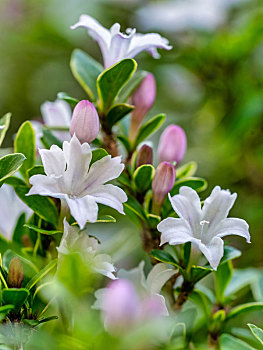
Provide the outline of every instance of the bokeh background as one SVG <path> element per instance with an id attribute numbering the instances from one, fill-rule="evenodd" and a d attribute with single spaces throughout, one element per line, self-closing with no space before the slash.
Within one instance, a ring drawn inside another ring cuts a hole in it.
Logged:
<path id="1" fill-rule="evenodd" d="M 188 139 L 188 149 L 185 161 L 196 160 L 198 164 L 198 175 L 207 178 L 209 186 L 203 197 L 210 193 L 211 189 L 218 184 L 238 194 L 237 202 L 230 215 L 241 217 L 248 221 L 252 238 L 252 245 L 247 245 L 239 239 L 231 238 L 232 244 L 245 250 L 242 258 L 238 260 L 238 266 L 263 266 L 262 250 L 263 242 L 263 44 L 263 0 L 172 0 L 168 1 L 126 0 L 112 1 L 86 0 L 0 0 L 0 116 L 9 111 L 14 115 L 4 146 L 11 146 L 13 135 L 23 120 L 40 117 L 40 105 L 47 100 L 54 101 L 58 92 L 62 91 L 79 98 L 85 98 L 85 94 L 74 80 L 69 67 L 69 63 L 72 50 L 77 47 L 84 50 L 97 59 L 101 60 L 99 48 L 86 33 L 83 28 L 72 32 L 69 27 L 78 20 L 80 14 L 86 13 L 96 17 L 106 28 L 119 21 L 123 30 L 128 27 L 136 27 L 138 32 L 159 32 L 169 39 L 174 48 L 168 52 L 161 52 L 161 60 L 153 60 L 146 52 L 136 57 L 140 68 L 153 72 L 157 80 L 158 93 L 156 102 L 151 114 L 163 112 L 167 114 L 167 123 L 177 123 L 185 129 Z M 156 146 L 158 135 L 153 140 Z"/>

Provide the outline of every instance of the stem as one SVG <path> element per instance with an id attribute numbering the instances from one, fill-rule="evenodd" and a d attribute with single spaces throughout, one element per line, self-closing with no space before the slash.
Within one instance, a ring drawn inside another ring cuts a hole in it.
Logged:
<path id="1" fill-rule="evenodd" d="M 175 309 L 180 310 L 185 302 L 186 302 L 189 296 L 192 292 L 194 288 L 194 284 L 188 281 L 184 280 L 183 284 L 182 284 L 180 292 L 176 300 Z"/>
<path id="2" fill-rule="evenodd" d="M 101 125 L 103 137 L 103 146 L 107 152 L 113 156 L 114 157 L 119 155 L 116 138 L 112 130 L 107 124 L 105 117 L 105 116 L 101 111 L 100 116 Z"/>
<path id="3" fill-rule="evenodd" d="M 67 204 L 65 200 L 63 199 L 61 199 L 60 215 L 59 216 L 58 229 L 62 230 L 63 233 L 64 227 L 64 222 L 63 224 L 64 219 L 69 213 L 69 209 Z"/>

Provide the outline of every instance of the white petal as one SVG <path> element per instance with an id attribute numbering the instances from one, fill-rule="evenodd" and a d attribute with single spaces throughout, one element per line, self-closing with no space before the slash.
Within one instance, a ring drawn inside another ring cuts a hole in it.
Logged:
<path id="1" fill-rule="evenodd" d="M 140 315 L 141 319 L 145 319 L 148 320 L 152 318 L 154 319 L 155 318 L 159 316 L 169 316 L 168 310 L 166 306 L 165 298 L 161 295 L 159 294 L 155 294 L 145 299 L 141 302 L 141 310 Z"/>
<path id="2" fill-rule="evenodd" d="M 235 201 L 237 196 L 236 193 L 232 194 L 228 190 L 223 190 L 217 185 L 213 190 L 210 196 L 204 201 L 204 205 L 202 209 L 202 216 L 201 220 L 205 220 L 209 222 L 208 230 L 206 235 L 209 236 L 208 240 L 209 240 L 216 235 L 215 228 L 222 220 L 226 218 Z"/>
<path id="3" fill-rule="evenodd" d="M 86 197 L 79 198 L 75 198 L 75 199 L 67 197 L 66 200 L 69 207 L 72 215 L 75 219 L 79 225 L 81 229 L 84 227 L 87 221 L 94 222 L 97 220 L 98 211 L 98 207 L 93 197 L 89 196 L 84 196 Z"/>
<path id="4" fill-rule="evenodd" d="M 171 245 L 181 244 L 185 243 L 189 241 L 193 238 L 191 229 L 190 228 L 188 224 L 184 219 L 170 218 L 166 218 L 157 225 L 157 229 L 162 233 L 161 236 L 161 241 L 160 245 L 167 243 Z"/>
<path id="5" fill-rule="evenodd" d="M 237 235 L 246 238 L 247 242 L 250 243 L 250 241 L 249 226 L 245 220 L 237 218 L 226 218 L 219 224 L 217 232 L 217 236 L 219 237 L 223 237 L 229 235 Z"/>
<path id="6" fill-rule="evenodd" d="M 115 209 L 121 213 L 124 214 L 123 207 L 122 203 L 127 201 L 127 196 L 123 190 L 118 187 L 111 184 L 105 184 L 107 185 L 103 185 L 99 186 L 93 193 L 89 194 L 94 197 L 96 202 L 99 203 L 109 206 Z"/>
<path id="7" fill-rule="evenodd" d="M 189 223 L 192 230 L 194 236 L 199 237 L 198 234 L 201 228 L 200 226 L 201 216 L 201 205 L 199 197 L 196 191 L 195 191 L 189 187 L 184 186 L 180 188 L 179 194 L 172 197 L 169 195 L 170 202 L 173 208 L 180 218 L 185 219 Z"/>
<path id="8" fill-rule="evenodd" d="M 131 43 L 128 57 L 131 58 L 135 57 L 137 54 L 143 51 L 148 51 L 154 58 L 158 58 L 159 56 L 156 49 L 159 48 L 167 50 L 171 50 L 173 48 L 169 44 L 168 40 L 165 38 L 156 33 L 150 33 L 146 34 L 137 34 L 133 36 Z"/>
<path id="9" fill-rule="evenodd" d="M 65 160 L 66 158 L 67 167 L 64 178 L 65 179 L 65 183 L 69 193 L 76 195 L 81 195 L 82 190 L 88 174 L 88 171 L 92 155 L 90 147 L 88 143 L 81 144 L 75 134 L 74 134 L 70 142 L 63 142 L 63 149 Z"/>
<path id="10" fill-rule="evenodd" d="M 149 290 L 151 294 L 160 293 L 162 286 L 177 272 L 173 269 L 168 269 L 166 265 L 163 263 L 157 263 L 152 269 L 148 275 L 146 281 L 148 291 Z"/>
<path id="11" fill-rule="evenodd" d="M 112 273 L 115 272 L 116 272 L 116 270 L 112 263 L 111 257 L 109 255 L 105 254 L 98 254 L 94 259 L 94 266 L 91 267 L 97 272 L 102 274 L 109 278 L 114 280 L 118 278 Z"/>
<path id="12" fill-rule="evenodd" d="M 213 269 L 216 270 L 220 261 L 223 256 L 224 250 L 224 242 L 221 238 L 217 237 L 215 237 L 209 242 L 211 243 L 207 244 L 202 243 L 199 239 L 199 242 L 195 241 L 192 243 L 196 244 L 201 251 L 205 256 Z"/>
<path id="13" fill-rule="evenodd" d="M 65 198 L 66 196 L 61 190 L 59 186 L 59 179 L 50 177 L 43 175 L 35 175 L 31 177 L 29 181 L 32 186 L 31 190 L 26 194 L 29 195 L 34 195 L 36 194 L 44 196 L 50 196 L 56 198 Z"/>
<path id="14" fill-rule="evenodd" d="M 79 27 L 83 27 L 88 29 L 88 32 L 91 37 L 96 41 L 97 41 L 100 47 L 103 56 L 104 62 L 106 62 L 108 54 L 108 49 L 110 45 L 111 37 L 110 31 L 102 26 L 100 23 L 90 16 L 88 15 L 81 15 L 79 21 L 75 25 L 71 26 L 71 29 L 75 29 Z"/>
<path id="15" fill-rule="evenodd" d="M 120 27 L 118 23 L 116 23 L 116 24 L 112 26 L 110 30 L 112 35 L 110 47 L 109 51 L 109 55 L 106 62 L 105 66 L 109 67 L 115 64 L 123 59 L 128 58 L 128 54 L 129 48 L 132 38 L 134 34 L 133 30 L 129 35 L 123 34 L 120 31 Z"/>
<path id="16" fill-rule="evenodd" d="M 97 187 L 116 178 L 120 175 L 124 168 L 124 164 L 121 163 L 121 157 L 117 157 L 111 158 L 110 154 L 109 156 L 106 156 L 92 164 L 90 168 L 88 178 L 85 185 L 85 193 L 91 193 L 95 191 Z"/>
<path id="17" fill-rule="evenodd" d="M 50 149 L 50 150 L 43 149 L 39 149 L 39 152 L 41 157 L 45 172 L 48 176 L 60 176 L 64 174 L 66 167 L 66 163 L 63 152 L 57 145 L 52 145 Z"/>
<path id="18" fill-rule="evenodd" d="M 127 279 L 132 282 L 132 283 L 136 289 L 137 293 L 140 295 L 144 295 L 147 288 L 145 276 L 144 272 L 144 268 L 145 262 L 141 261 L 137 267 L 130 270 L 128 270 L 120 269 L 117 274 L 118 278 L 123 279 Z"/>

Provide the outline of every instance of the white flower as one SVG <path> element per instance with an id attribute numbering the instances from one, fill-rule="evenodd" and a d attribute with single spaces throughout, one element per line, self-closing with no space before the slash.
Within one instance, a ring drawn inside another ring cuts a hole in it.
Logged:
<path id="1" fill-rule="evenodd" d="M 70 107 L 65 101 L 61 100 L 57 100 L 54 102 L 47 101 L 41 105 L 41 112 L 44 124 L 49 127 L 70 127 L 72 112 Z M 42 128 L 43 124 L 35 120 L 31 122 L 35 131 L 36 139 L 36 148 L 42 148 L 42 144 L 40 140 L 42 136 Z M 62 141 L 69 141 L 71 137 L 69 131 L 52 131 L 52 134 L 58 139 Z"/>
<path id="2" fill-rule="evenodd" d="M 127 197 L 124 191 L 116 186 L 106 183 L 118 177 L 124 168 L 120 157 L 111 158 L 110 154 L 90 165 L 92 154 L 89 144 L 84 142 L 82 145 L 74 134 L 70 142 L 64 141 L 63 150 L 54 144 L 49 150 L 39 150 L 46 175 L 35 175 L 30 178 L 30 183 L 33 185 L 28 194 L 32 195 L 36 194 L 64 199 L 69 207 L 71 213 L 82 229 L 87 221 L 96 222 L 98 215 L 98 207 L 97 202 L 112 207 L 124 215 L 122 203 L 126 201 Z"/>
<path id="3" fill-rule="evenodd" d="M 75 29 L 79 27 L 83 27 L 88 29 L 89 34 L 99 45 L 103 56 L 105 69 L 126 58 L 132 58 L 143 51 L 147 51 L 155 58 L 160 58 L 156 48 L 158 48 L 169 50 L 172 48 L 167 39 L 162 37 L 156 33 L 140 34 L 136 34 L 136 29 L 128 28 L 125 34 L 120 32 L 120 23 L 115 23 L 109 30 L 103 27 L 100 23 L 90 16 L 86 15 L 81 15 L 79 21 L 75 25 L 71 26 L 71 29 Z"/>
<path id="4" fill-rule="evenodd" d="M 202 209 L 198 194 L 192 189 L 188 187 L 181 187 L 179 194 L 173 197 L 169 196 L 170 201 L 174 210 L 178 214 L 179 218 L 166 218 L 156 227 L 161 233 L 161 245 L 168 242 L 170 245 L 183 244 L 187 242 L 191 242 L 200 249 L 209 262 L 212 267 L 215 271 L 223 255 L 223 249 L 224 243 L 221 238 L 228 235 L 238 235 L 246 238 L 247 242 L 250 243 L 249 227 L 245 220 L 234 218 L 227 218 L 228 214 L 234 203 L 237 197 L 236 193 L 232 194 L 228 190 L 223 190 L 218 186 L 216 186 L 209 197 L 205 200 Z"/>
<path id="5" fill-rule="evenodd" d="M 60 245 L 57 249 L 59 254 L 58 257 L 59 260 L 63 258 L 63 255 L 69 254 L 73 252 L 78 252 L 86 265 L 92 270 L 96 272 L 106 276 L 112 279 L 117 279 L 113 274 L 116 270 L 113 265 L 110 256 L 105 254 L 99 254 L 99 245 L 98 241 L 94 238 L 89 236 L 84 232 L 79 232 L 78 227 L 74 226 L 70 226 L 64 218 L 64 233 L 60 243 Z"/>
<path id="6" fill-rule="evenodd" d="M 22 213 L 26 213 L 27 217 L 33 212 L 18 198 L 14 190 L 11 186 L 4 184 L 0 189 L 0 232 L 6 240 L 11 241 L 12 239 L 13 232 L 15 228 L 17 221 L 19 217 Z"/>

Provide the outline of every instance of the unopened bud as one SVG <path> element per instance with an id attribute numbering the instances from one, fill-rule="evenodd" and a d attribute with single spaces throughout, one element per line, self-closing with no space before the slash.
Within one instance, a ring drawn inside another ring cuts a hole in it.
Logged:
<path id="1" fill-rule="evenodd" d="M 151 108 L 155 100 L 156 94 L 156 85 L 154 76 L 149 72 L 147 75 L 137 89 L 136 89 L 131 97 L 131 104 L 136 106 L 131 115 L 131 121 L 129 134 L 130 140 L 134 140 L 137 134 L 140 125 L 143 119 L 147 113 Z"/>
<path id="2" fill-rule="evenodd" d="M 163 161 L 180 163 L 184 157 L 186 150 L 187 145 L 187 141 L 186 136 L 184 130 L 179 126 L 174 124 L 167 127 L 161 135 L 157 151 L 160 163 Z"/>
<path id="3" fill-rule="evenodd" d="M 81 143 L 87 142 L 90 143 L 98 136 L 100 126 L 99 123 L 99 118 L 96 109 L 92 103 L 87 100 L 83 100 L 78 103 L 74 109 L 70 127 L 70 133 L 72 137 L 75 134 Z"/>
<path id="4" fill-rule="evenodd" d="M 24 272 L 23 265 L 21 261 L 18 257 L 14 257 L 11 261 L 9 265 L 8 280 L 9 287 L 14 288 L 20 288 L 24 278 Z"/>
<path id="5" fill-rule="evenodd" d="M 171 163 L 167 162 L 163 162 L 158 165 L 158 166 L 156 170 L 155 175 L 152 182 L 152 213 L 156 214 L 158 215 L 160 211 L 161 207 L 166 196 L 173 187 L 175 180 L 176 175 L 174 166 Z"/>
<path id="6" fill-rule="evenodd" d="M 152 164 L 153 160 L 153 151 L 151 147 L 145 144 L 139 149 L 138 154 L 136 160 L 136 167 L 138 167 L 145 164 Z"/>

